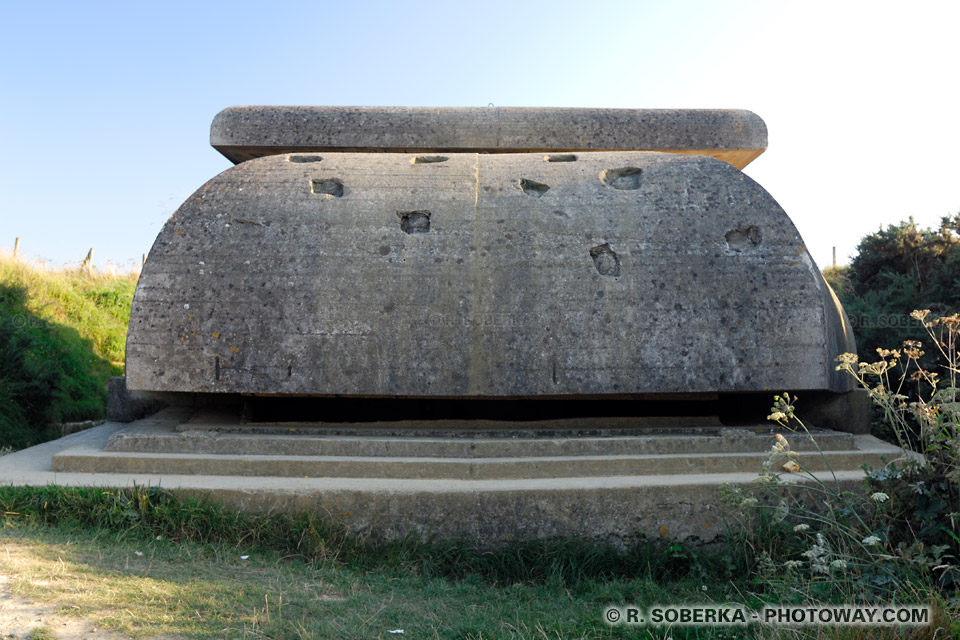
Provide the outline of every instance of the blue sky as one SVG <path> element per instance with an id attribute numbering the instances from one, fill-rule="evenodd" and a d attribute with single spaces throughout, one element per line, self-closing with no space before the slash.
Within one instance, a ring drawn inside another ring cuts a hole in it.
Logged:
<path id="1" fill-rule="evenodd" d="M 0 116 L 5 137 L 0 162 L 0 246 L 9 249 L 20 236 L 22 254 L 57 264 L 80 260 L 92 246 L 97 264 L 139 262 L 167 218 L 199 185 L 232 165 L 209 146 L 209 121 L 224 107 L 241 104 L 608 107 L 615 108 L 747 108 L 765 118 L 769 131 L 769 150 L 745 170 L 785 207 L 820 266 L 829 264 L 833 245 L 844 263 L 864 234 L 912 215 L 925 226 L 960 210 L 960 125 L 956 116 L 959 49 L 955 45 L 960 3 L 903 3 L 735 1 L 483 2 L 177 2 L 60 2 L 0 0 Z"/>

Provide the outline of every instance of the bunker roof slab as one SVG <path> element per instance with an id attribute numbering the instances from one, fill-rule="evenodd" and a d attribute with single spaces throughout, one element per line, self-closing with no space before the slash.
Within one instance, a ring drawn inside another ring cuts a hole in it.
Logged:
<path id="1" fill-rule="evenodd" d="M 262 156 L 299 152 L 379 152 L 408 153 L 443 152 L 496 153 L 626 150 L 656 151 L 711 156 L 741 169 L 767 149 L 767 129 L 762 119 L 751 111 L 735 109 L 611 109 L 487 107 L 343 107 L 321 106 L 234 106 L 219 112 L 211 124 L 211 145 L 236 164 Z"/>

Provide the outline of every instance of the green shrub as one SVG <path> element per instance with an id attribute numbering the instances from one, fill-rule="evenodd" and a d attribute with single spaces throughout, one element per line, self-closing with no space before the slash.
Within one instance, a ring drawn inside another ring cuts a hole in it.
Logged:
<path id="1" fill-rule="evenodd" d="M 912 219 L 865 236 L 858 246 L 856 255 L 849 266 L 824 269 L 824 276 L 836 292 L 851 320 L 857 340 L 860 360 L 871 361 L 878 349 L 898 345 L 911 338 L 922 325 L 909 317 L 913 309 L 930 309 L 935 316 L 946 314 L 948 310 L 960 308 L 960 214 L 941 219 L 939 229 L 920 229 Z"/>

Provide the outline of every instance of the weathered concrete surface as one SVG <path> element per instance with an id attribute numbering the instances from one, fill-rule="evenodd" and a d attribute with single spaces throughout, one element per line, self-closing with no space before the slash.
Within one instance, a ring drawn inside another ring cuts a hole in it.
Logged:
<path id="1" fill-rule="evenodd" d="M 70 450 L 55 456 L 52 469 L 59 472 L 125 473 L 176 475 L 184 474 L 246 476 L 488 480 L 575 477 L 641 476 L 712 473 L 747 473 L 761 468 L 768 453 L 715 453 L 692 457 L 686 453 L 639 455 L 552 456 L 489 458 L 449 458 L 427 457 L 268 455 L 247 454 L 145 453 Z M 801 461 L 808 471 L 823 472 L 833 469 L 854 469 L 864 464 L 880 469 L 891 451 L 889 446 L 865 447 L 851 451 L 827 452 L 807 456 Z"/>
<path id="2" fill-rule="evenodd" d="M 176 401 L 174 394 L 139 391 L 131 391 L 127 389 L 124 376 L 110 378 L 108 385 L 108 401 L 107 420 L 114 422 L 132 422 L 156 413 L 165 408 Z"/>
<path id="3" fill-rule="evenodd" d="M 242 163 L 205 184 L 170 218 L 151 249 L 134 297 L 127 346 L 127 385 L 134 390 L 398 396 L 537 396 L 851 389 L 851 382 L 833 369 L 837 354 L 855 349 L 849 326 L 786 214 L 761 187 L 730 165 L 710 158 L 646 152 L 580 152 L 562 162 L 547 162 L 542 154 L 446 154 L 418 164 L 416 154 L 318 154 L 273 156 Z"/>
<path id="4" fill-rule="evenodd" d="M 583 436 L 577 431 L 552 433 L 544 436 L 531 436 L 529 431 L 510 434 L 464 436 L 469 430 L 462 428 L 433 428 L 428 431 L 407 426 L 391 430 L 404 435 L 379 435 L 388 430 L 385 423 L 371 435 L 367 427 L 355 424 L 349 432 L 337 425 L 291 425 L 287 434 L 230 433 L 228 424 L 216 431 L 210 431 L 191 419 L 181 424 L 139 422 L 112 435 L 103 450 L 113 452 L 210 454 L 223 455 L 328 456 L 476 458 L 493 458 L 573 456 L 683 454 L 689 457 L 720 453 L 764 453 L 769 451 L 778 431 L 767 427 L 692 427 L 663 430 L 641 427 L 628 434 Z M 857 441 L 853 435 L 829 430 L 813 429 L 817 446 L 824 451 L 855 450 Z M 803 452 L 815 451 L 812 443 L 804 437 L 790 437 L 792 449 Z"/>
<path id="5" fill-rule="evenodd" d="M 144 436 L 176 433 L 176 426 L 189 418 L 192 409 L 175 407 L 130 425 L 111 423 L 0 458 L 0 485 L 48 485 L 116 487 L 153 486 L 201 494 L 245 510 L 313 510 L 350 529 L 382 539 L 395 539 L 413 533 L 442 539 L 468 537 L 489 545 L 506 539 L 570 535 L 631 540 L 636 532 L 704 541 L 712 540 L 722 533 L 720 489 L 725 483 L 750 484 L 758 473 L 676 473 L 641 475 L 515 479 L 419 479 L 310 477 L 272 477 L 196 474 L 197 468 L 186 474 L 141 472 L 82 473 L 52 471 L 54 457 L 102 453 L 112 437 L 124 432 L 139 432 Z M 864 477 L 861 470 L 839 469 L 835 476 L 845 488 L 856 489 Z M 875 440 L 855 438 L 854 443 L 890 449 L 889 460 L 898 457 L 898 450 Z M 794 447 L 802 444 L 798 436 L 787 435 Z M 804 483 L 803 475 L 791 474 L 791 478 Z M 834 481 L 830 474 L 820 474 L 823 481 Z"/>
<path id="6" fill-rule="evenodd" d="M 157 420 L 143 421 L 113 434 L 102 450 L 81 448 L 64 451 L 53 457 L 53 469 L 60 472 L 183 474 L 248 476 L 449 479 L 477 480 L 631 476 L 749 472 L 761 469 L 775 442 L 775 432 L 769 426 L 681 428 L 651 434 L 640 428 L 631 435 L 615 437 L 464 437 L 441 433 L 428 437 L 378 437 L 330 435 L 321 435 L 253 435 L 206 431 L 183 431 L 184 426 L 194 423 L 192 419 L 177 424 L 159 415 Z M 816 429 L 816 444 L 804 433 L 789 436 L 800 463 L 807 471 L 854 470 L 865 464 L 882 468 L 885 458 L 898 453 L 896 448 L 872 438 Z"/>
<path id="7" fill-rule="evenodd" d="M 331 107 L 243 106 L 224 109 L 215 118 L 211 127 L 211 145 L 235 163 L 269 155 L 314 151 L 339 152 L 461 152 L 502 153 L 595 150 L 646 150 L 711 156 L 741 169 L 767 149 L 767 130 L 762 118 L 747 110 L 593 109 L 488 107 L 482 108 L 374 107 Z"/>

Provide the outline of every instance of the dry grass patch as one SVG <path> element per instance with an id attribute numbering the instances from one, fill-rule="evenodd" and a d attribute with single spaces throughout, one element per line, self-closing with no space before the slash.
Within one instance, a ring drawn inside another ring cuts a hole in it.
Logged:
<path id="1" fill-rule="evenodd" d="M 22 635 L 37 628 L 32 616 L 58 638 L 72 637 L 59 628 L 69 620 L 80 633 L 106 630 L 132 638 L 219 637 L 283 637 L 270 629 L 285 620 L 284 605 L 303 608 L 308 601 L 340 602 L 346 599 L 303 565 L 300 572 L 290 572 L 270 560 L 241 559 L 240 555 L 218 550 L 202 556 L 190 544 L 181 550 L 159 541 L 148 546 L 107 539 L 92 541 L 62 539 L 63 535 L 41 535 L 33 540 L 9 532 L 1 538 L 0 571 L 7 579 L 3 587 L 24 613 L 11 620 L 19 627 L 9 630 Z"/>

